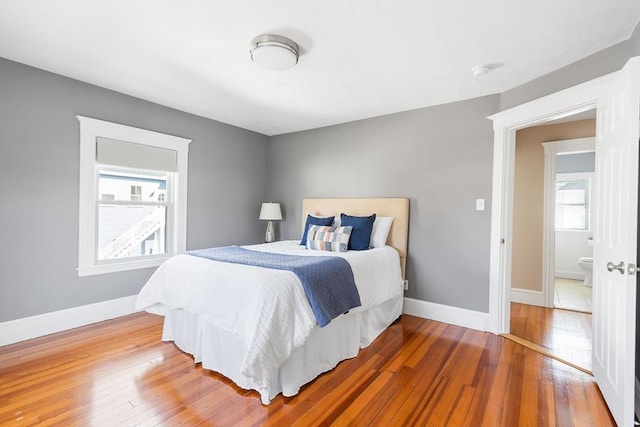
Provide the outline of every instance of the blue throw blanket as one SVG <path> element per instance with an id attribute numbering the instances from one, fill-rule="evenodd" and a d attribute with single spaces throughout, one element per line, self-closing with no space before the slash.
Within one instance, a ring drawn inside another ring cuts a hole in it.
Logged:
<path id="1" fill-rule="evenodd" d="M 320 327 L 326 326 L 331 320 L 353 308 L 358 307 L 361 303 L 354 279 L 351 267 L 347 261 L 340 257 L 320 256 L 300 256 L 249 250 L 236 246 L 226 246 L 228 247 L 213 248 L 190 251 L 186 252 L 187 254 L 217 261 L 290 271 L 296 275 L 302 284 L 307 297 Z"/>

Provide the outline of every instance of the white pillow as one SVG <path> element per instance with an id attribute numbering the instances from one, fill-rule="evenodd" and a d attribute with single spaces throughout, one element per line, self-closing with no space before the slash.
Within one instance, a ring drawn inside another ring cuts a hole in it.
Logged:
<path id="1" fill-rule="evenodd" d="M 386 243 L 394 217 L 383 217 L 377 216 L 373 224 L 370 242 L 370 248 L 380 248 L 386 246 Z"/>

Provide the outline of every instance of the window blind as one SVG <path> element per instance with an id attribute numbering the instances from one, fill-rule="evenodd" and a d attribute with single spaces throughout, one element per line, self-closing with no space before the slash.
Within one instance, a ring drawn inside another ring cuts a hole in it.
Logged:
<path id="1" fill-rule="evenodd" d="M 100 137 L 96 137 L 96 162 L 102 164 L 141 169 L 175 172 L 177 171 L 177 151 L 141 144 L 133 143 Z"/>

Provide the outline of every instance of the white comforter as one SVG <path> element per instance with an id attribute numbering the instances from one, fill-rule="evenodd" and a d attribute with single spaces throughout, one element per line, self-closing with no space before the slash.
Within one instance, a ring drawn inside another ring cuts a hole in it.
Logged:
<path id="1" fill-rule="evenodd" d="M 199 315 L 204 320 L 243 339 L 248 351 L 242 364 L 242 373 L 264 387 L 268 385 L 268 373 L 280 367 L 294 349 L 302 345 L 317 322 L 302 286 L 293 272 L 213 261 L 208 259 L 182 254 L 169 259 L 160 266 L 141 290 L 136 302 L 136 308 L 163 315 L 166 309 L 183 309 Z M 307 250 L 296 241 L 284 241 L 268 244 L 244 246 L 248 249 L 307 256 L 339 256 L 347 260 L 352 268 L 362 306 L 351 311 L 367 309 L 397 296 L 402 286 L 398 252 L 389 246 L 365 251 L 350 251 L 343 253 Z"/>

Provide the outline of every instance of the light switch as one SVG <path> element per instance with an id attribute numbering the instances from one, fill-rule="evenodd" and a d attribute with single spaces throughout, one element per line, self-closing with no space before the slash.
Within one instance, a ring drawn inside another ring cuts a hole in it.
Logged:
<path id="1" fill-rule="evenodd" d="M 476 199 L 476 211 L 484 211 L 485 209 L 485 199 Z"/>

